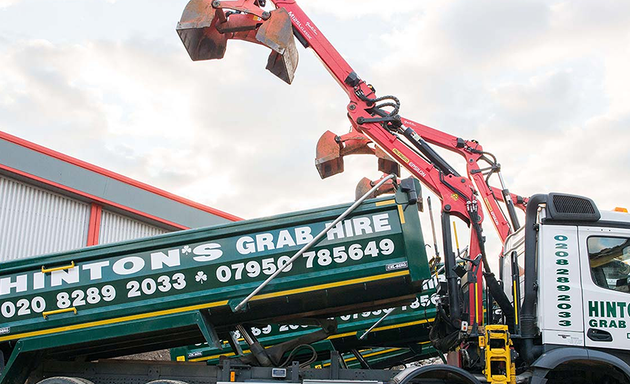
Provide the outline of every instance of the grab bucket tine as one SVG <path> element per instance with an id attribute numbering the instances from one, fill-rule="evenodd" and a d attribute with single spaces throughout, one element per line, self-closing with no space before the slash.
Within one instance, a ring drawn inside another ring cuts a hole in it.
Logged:
<path id="1" fill-rule="evenodd" d="M 218 20 L 215 13 L 223 11 L 212 9 L 212 0 L 191 0 L 187 5 L 183 12 L 181 19 L 176 29 L 189 55 L 193 61 L 215 59 L 220 59 L 224 57 L 227 45 L 227 36 L 219 32 L 216 27 Z"/>
<path id="2" fill-rule="evenodd" d="M 356 187 L 355 192 L 355 200 L 357 200 L 364 195 L 376 185 L 380 180 L 373 181 L 365 177 L 359 181 Z M 369 196 L 369 198 L 375 198 L 381 195 L 386 194 L 390 194 L 395 193 L 396 189 L 396 182 L 393 180 L 388 180 Z"/>
<path id="3" fill-rule="evenodd" d="M 316 155 L 315 164 L 319 174 L 322 179 L 344 172 L 344 164 L 343 155 L 341 154 L 342 146 L 338 140 L 338 136 L 331 131 L 327 131 L 319 138 L 316 148 Z"/>
<path id="4" fill-rule="evenodd" d="M 294 75 L 297 68 L 298 58 L 298 53 L 294 44 L 292 48 L 287 48 L 284 54 L 280 54 L 274 51 L 270 54 L 266 68 L 268 70 L 287 83 L 291 84 L 294 78 Z"/>
<path id="5" fill-rule="evenodd" d="M 261 12 L 258 4 L 251 0 L 242 2 L 234 1 L 225 3 L 223 8 L 220 1 L 206 0 L 190 0 L 184 10 L 176 29 L 189 55 L 193 61 L 214 59 L 220 59 L 224 57 L 228 39 L 237 39 L 256 43 L 269 47 L 272 51 L 268 59 L 266 68 L 288 84 L 292 83 L 299 59 L 298 53 L 293 34 L 293 28 L 291 18 L 285 8 L 280 8 L 267 12 Z"/>
<path id="6" fill-rule="evenodd" d="M 289 15 L 285 9 L 280 8 L 270 12 L 271 16 L 259 28 L 256 35 L 256 40 L 262 44 L 272 49 L 266 68 L 281 79 L 289 84 L 293 81 L 294 75 L 298 65 L 299 57 L 293 34 L 292 23 Z"/>

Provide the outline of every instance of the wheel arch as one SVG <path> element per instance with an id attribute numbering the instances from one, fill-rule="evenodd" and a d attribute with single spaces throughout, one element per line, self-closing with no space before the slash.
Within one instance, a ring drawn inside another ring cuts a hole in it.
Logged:
<path id="1" fill-rule="evenodd" d="M 393 378 L 392 382 L 396 384 L 409 384 L 413 379 L 438 374 L 448 375 L 452 378 L 455 377 L 461 381 L 459 382 L 470 384 L 480 384 L 476 377 L 461 368 L 448 365 L 439 364 L 435 365 L 431 365 L 419 367 L 414 367 L 408 368 L 400 372 Z"/>
<path id="2" fill-rule="evenodd" d="M 563 364 L 575 361 L 592 361 L 601 363 L 618 368 L 630 381 L 630 365 L 618 357 L 606 352 L 581 348 L 576 348 L 571 347 L 567 348 L 557 348 L 545 353 L 532 363 L 533 373 L 530 384 L 544 384 L 548 381 L 544 378 L 549 372 Z"/>

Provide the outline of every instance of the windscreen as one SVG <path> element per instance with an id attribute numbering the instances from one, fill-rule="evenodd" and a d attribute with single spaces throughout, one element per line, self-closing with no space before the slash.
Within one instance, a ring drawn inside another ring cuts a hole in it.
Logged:
<path id="1" fill-rule="evenodd" d="M 595 236 L 588 239 L 588 248 L 591 273 L 592 278 L 595 284 L 603 288 L 609 289 L 622 292 L 630 292 L 630 238 L 614 237 L 603 237 Z"/>

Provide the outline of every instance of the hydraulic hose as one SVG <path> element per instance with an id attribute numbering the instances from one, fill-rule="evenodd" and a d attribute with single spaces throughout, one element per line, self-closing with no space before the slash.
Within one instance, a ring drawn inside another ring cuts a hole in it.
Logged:
<path id="1" fill-rule="evenodd" d="M 515 319 L 513 307 L 503 290 L 496 279 L 494 274 L 490 273 L 484 272 L 484 278 L 492 296 L 499 306 L 505 316 L 508 327 L 510 333 L 514 332 Z M 486 309 L 491 312 L 492 308 L 491 308 Z"/>
<path id="2" fill-rule="evenodd" d="M 506 318 L 506 320 L 510 332 L 513 332 L 515 323 L 514 310 L 512 305 L 492 272 L 488 261 L 486 255 L 484 241 L 481 228 L 478 222 L 478 217 L 476 211 L 471 213 L 471 225 L 477 236 L 480 248 L 482 258 L 482 262 L 484 270 L 483 275 L 490 293 L 501 309 Z M 491 310 L 491 307 L 486 310 Z"/>

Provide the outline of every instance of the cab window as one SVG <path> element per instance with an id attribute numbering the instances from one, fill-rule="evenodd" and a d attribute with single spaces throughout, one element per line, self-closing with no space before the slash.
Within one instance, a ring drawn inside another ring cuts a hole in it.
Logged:
<path id="1" fill-rule="evenodd" d="M 630 238 L 608 237 L 597 237 L 589 237 L 587 241 L 591 274 L 594 283 L 603 288 L 627 293 L 630 292 Z"/>

